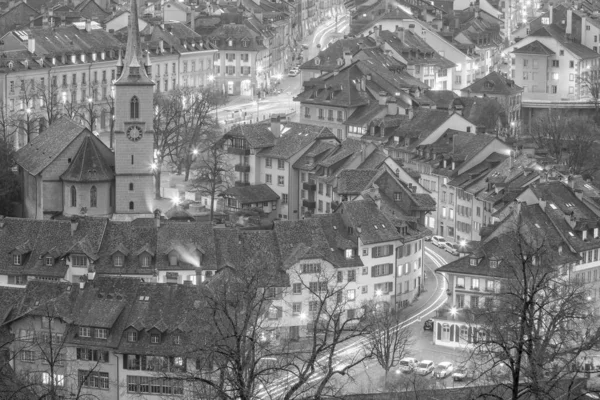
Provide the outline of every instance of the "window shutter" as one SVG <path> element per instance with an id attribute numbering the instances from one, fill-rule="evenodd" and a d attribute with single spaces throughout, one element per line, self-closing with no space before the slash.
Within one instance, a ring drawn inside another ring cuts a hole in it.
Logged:
<path id="1" fill-rule="evenodd" d="M 387 250 L 387 255 L 393 255 L 393 245 L 389 245 L 387 246 L 388 252 Z"/>
<path id="2" fill-rule="evenodd" d="M 109 362 L 109 353 L 108 351 L 104 351 L 103 354 L 103 361 L 107 363 Z"/>
<path id="3" fill-rule="evenodd" d="M 473 329 L 473 343 L 477 343 L 478 341 L 478 336 L 477 338 L 478 330 L 475 326 Z"/>
<path id="4" fill-rule="evenodd" d="M 15 276 L 8 276 L 8 284 L 15 284 L 16 282 Z"/>
<path id="5" fill-rule="evenodd" d="M 472 341 L 472 329 L 470 326 L 468 329 L 468 335 L 467 339 L 468 343 L 471 343 Z"/>
<path id="6" fill-rule="evenodd" d="M 371 276 L 374 277 L 376 276 L 376 266 L 372 266 L 371 269 Z"/>
<path id="7" fill-rule="evenodd" d="M 77 348 L 76 351 L 77 356 L 76 357 L 78 360 L 81 359 L 81 349 L 79 348 Z"/>
<path id="8" fill-rule="evenodd" d="M 127 354 L 123 354 L 123 368 L 125 369 L 129 369 L 127 363 L 128 365 L 128 356 Z"/>
<path id="9" fill-rule="evenodd" d="M 454 340 L 454 330 L 455 326 L 453 325 L 451 325 L 450 328 L 450 341 L 453 342 Z"/>
<path id="10" fill-rule="evenodd" d="M 438 323 L 437 326 L 437 339 L 440 340 L 441 340 L 442 327 L 440 323 Z"/>
<path id="11" fill-rule="evenodd" d="M 282 307 L 276 307 L 277 311 L 277 319 L 281 319 L 282 317 Z"/>

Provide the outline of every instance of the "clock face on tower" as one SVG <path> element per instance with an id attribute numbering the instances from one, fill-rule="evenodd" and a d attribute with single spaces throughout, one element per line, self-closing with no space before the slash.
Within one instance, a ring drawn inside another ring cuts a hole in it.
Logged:
<path id="1" fill-rule="evenodd" d="M 141 126 L 133 125 L 127 128 L 126 134 L 128 139 L 135 142 L 141 139 L 143 134 Z"/>

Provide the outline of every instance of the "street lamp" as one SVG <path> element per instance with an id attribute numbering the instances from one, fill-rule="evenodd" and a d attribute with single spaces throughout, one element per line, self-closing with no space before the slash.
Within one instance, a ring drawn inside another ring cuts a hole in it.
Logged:
<path id="1" fill-rule="evenodd" d="M 457 312 L 457 311 L 456 307 L 452 307 L 450 310 L 450 314 L 452 315 L 453 319 L 454 320 L 456 316 Z"/>
<path id="2" fill-rule="evenodd" d="M 197 154 L 198 156 L 199 151 L 197 149 L 193 149 L 192 154 L 196 156 Z"/>

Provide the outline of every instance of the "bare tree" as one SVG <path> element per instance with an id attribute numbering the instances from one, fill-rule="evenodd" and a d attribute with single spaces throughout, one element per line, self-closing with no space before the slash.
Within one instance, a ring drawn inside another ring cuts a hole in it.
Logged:
<path id="1" fill-rule="evenodd" d="M 213 221 L 215 198 L 222 192 L 228 189 L 232 184 L 235 178 L 233 170 L 229 161 L 229 155 L 221 140 L 216 137 L 216 133 L 213 133 L 212 143 L 207 143 L 207 147 L 203 152 L 199 154 L 194 169 L 193 187 L 202 195 L 210 197 L 210 221 Z"/>
<path id="2" fill-rule="evenodd" d="M 19 183 L 16 175 L 14 171 L 16 164 L 14 158 L 14 153 L 15 149 L 11 140 L 4 137 L 0 137 L 0 215 L 12 215 L 12 202 L 17 200 L 19 196 Z"/>
<path id="3" fill-rule="evenodd" d="M 462 338 L 472 342 L 474 347 L 470 361 L 487 381 L 509 393 L 508 397 L 488 395 L 494 398 L 509 398 L 513 400 L 524 398 L 557 398 L 559 392 L 564 399 L 577 398 L 581 393 L 571 394 L 568 387 L 581 375 L 571 369 L 577 364 L 577 360 L 588 351 L 597 349 L 600 338 L 598 317 L 594 314 L 587 287 L 575 279 L 570 270 L 571 262 L 577 258 L 560 240 L 546 235 L 530 221 L 524 219 L 520 215 L 507 222 L 509 229 L 493 240 L 497 240 L 495 257 L 500 260 L 497 268 L 500 279 L 496 291 L 482 306 L 464 310 L 465 318 L 470 321 L 469 338 Z"/>
<path id="4" fill-rule="evenodd" d="M 106 101 L 104 105 L 104 110 L 108 111 L 109 117 L 109 148 L 112 149 L 114 148 L 114 140 L 115 118 L 115 99 L 111 92 L 111 94 L 107 95 L 105 99 Z"/>
<path id="5" fill-rule="evenodd" d="M 600 71 L 596 68 L 590 71 L 591 70 L 584 71 L 581 75 L 577 77 L 577 82 L 581 91 L 583 96 L 589 97 L 589 102 L 593 104 L 595 111 L 595 116 L 598 116 L 600 109 Z"/>
<path id="6" fill-rule="evenodd" d="M 179 134 L 176 138 L 174 145 L 174 150 L 172 158 L 172 162 L 176 166 L 178 174 L 185 173 L 185 182 L 189 179 L 191 167 L 194 161 L 194 155 L 203 150 L 208 137 L 218 124 L 215 116 L 216 108 L 224 102 L 224 97 L 210 88 L 202 88 L 185 87 L 174 90 L 172 94 L 173 101 L 177 101 L 181 106 L 181 110 L 179 122 Z"/>
<path id="7" fill-rule="evenodd" d="M 154 147 L 155 151 L 154 164 L 154 169 L 156 177 L 155 182 L 155 195 L 156 199 L 161 199 L 161 174 L 166 160 L 172 157 L 176 149 L 176 143 L 178 138 L 180 119 L 182 111 L 181 102 L 170 93 L 156 92 L 153 99 L 154 111 L 153 127 L 154 131 Z"/>
<path id="8" fill-rule="evenodd" d="M 53 80 L 47 84 L 44 82 L 38 82 L 35 88 L 36 96 L 40 102 L 40 110 L 43 115 L 39 118 L 43 118 L 45 122 L 49 126 L 53 124 L 56 120 L 60 118 L 61 114 L 60 89 L 57 84 L 55 77 L 53 77 Z"/>
<path id="9" fill-rule="evenodd" d="M 400 360 L 409 355 L 411 349 L 414 343 L 412 332 L 409 326 L 402 326 L 405 319 L 403 315 L 390 307 L 383 304 L 375 304 L 373 302 L 367 305 L 368 312 L 366 316 L 366 320 L 372 330 L 369 335 L 368 346 L 374 357 L 385 372 L 384 382 L 387 387 L 389 371 L 393 368 L 399 365 Z"/>
<path id="10" fill-rule="evenodd" d="M 79 117 L 80 121 L 84 123 L 87 128 L 93 133 L 95 128 L 97 128 L 97 121 L 100 117 L 102 113 L 103 105 L 96 103 L 93 98 L 89 98 L 84 101 L 80 104 L 77 112 L 77 116 Z"/>
<path id="11" fill-rule="evenodd" d="M 599 129 L 592 119 L 581 116 L 574 116 L 567 113 L 554 110 L 550 110 L 531 122 L 530 127 L 531 134 L 537 145 L 548 151 L 551 156 L 555 158 L 556 162 L 568 165 L 573 173 L 592 172 L 598 169 L 599 165 L 596 161 L 592 146 L 598 138 Z"/>
<path id="12" fill-rule="evenodd" d="M 273 263 L 273 255 L 257 241 L 252 252 L 244 252 L 248 258 L 239 261 L 237 266 L 226 266 L 202 288 L 202 299 L 206 327 L 196 351 L 189 351 L 202 360 L 211 361 L 185 378 L 196 387 L 197 395 L 211 393 L 211 398 L 224 399 L 241 399 L 272 398 L 291 399 L 308 398 L 319 399 L 338 392 L 343 385 L 337 379 L 346 377 L 350 371 L 371 354 L 358 340 L 363 337 L 368 328 L 363 322 L 362 312 L 351 308 L 353 301 L 345 296 L 347 284 L 336 283 L 336 271 L 314 270 L 311 274 L 292 273 L 289 281 L 300 284 L 304 295 L 309 299 L 307 310 L 288 309 L 285 298 L 289 287 L 288 275 Z M 252 245 L 239 235 L 239 247 Z M 294 321 L 292 329 L 285 321 Z"/>
<path id="13" fill-rule="evenodd" d="M 19 321 L 12 324 L 20 327 L 18 331 L 14 332 L 14 339 L 7 344 L 11 347 L 11 354 L 20 367 L 15 372 L 13 379 L 11 393 L 2 393 L 3 398 L 12 398 L 26 392 L 35 393 L 36 397 L 54 400 L 65 398 L 73 399 L 90 398 L 90 394 L 84 394 L 84 389 L 90 377 L 97 372 L 100 360 L 99 356 L 85 371 L 73 370 L 67 365 L 76 359 L 69 360 L 68 356 L 69 338 L 77 328 L 64 319 L 62 307 L 60 300 L 50 299 L 35 309 L 32 313 L 20 316 Z M 96 350 L 101 356 L 109 351 Z"/>

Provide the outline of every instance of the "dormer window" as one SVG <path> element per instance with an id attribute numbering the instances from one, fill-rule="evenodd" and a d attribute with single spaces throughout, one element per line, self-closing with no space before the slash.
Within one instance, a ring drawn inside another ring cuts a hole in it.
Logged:
<path id="1" fill-rule="evenodd" d="M 124 255 L 119 253 L 115 253 L 113 257 L 113 265 L 116 267 L 122 267 L 124 263 Z"/>
<path id="2" fill-rule="evenodd" d="M 470 266 L 477 266 L 478 264 L 478 259 L 476 258 L 470 258 L 470 263 L 469 261 Z"/>
<path id="3" fill-rule="evenodd" d="M 71 55 L 71 62 L 72 64 L 76 64 L 76 55 Z"/>
<path id="4" fill-rule="evenodd" d="M 87 266 L 87 257 L 84 255 L 73 255 L 71 256 L 72 262 L 72 266 L 81 267 Z"/>
<path id="5" fill-rule="evenodd" d="M 353 256 L 353 250 L 351 249 L 346 249 L 345 252 L 346 259 L 351 259 Z"/>
<path id="6" fill-rule="evenodd" d="M 338 66 L 342 66 L 344 62 L 343 59 L 339 58 L 337 60 L 337 64 Z"/>
<path id="7" fill-rule="evenodd" d="M 18 266 L 22 265 L 22 255 L 18 254 L 14 254 L 13 257 L 13 265 Z"/>
<path id="8" fill-rule="evenodd" d="M 80 57 L 81 62 L 84 63 L 86 62 L 86 56 L 85 54 L 81 54 Z"/>
<path id="9" fill-rule="evenodd" d="M 92 53 L 92 60 L 95 62 L 97 59 L 97 53 Z"/>
<path id="10" fill-rule="evenodd" d="M 138 341 L 138 332 L 136 331 L 129 331 L 127 334 L 127 341 L 133 343 Z"/>
<path id="11" fill-rule="evenodd" d="M 178 335 L 174 335 L 173 339 L 173 343 L 176 345 L 180 345 L 181 343 L 181 335 L 177 334 Z"/>
<path id="12" fill-rule="evenodd" d="M 106 52 L 104 51 L 102 52 L 101 53 L 101 60 L 105 60 L 106 54 Z"/>
<path id="13" fill-rule="evenodd" d="M 152 333 L 150 339 L 152 344 L 159 344 L 161 341 L 161 335 L 158 333 Z"/>
<path id="14" fill-rule="evenodd" d="M 320 58 L 318 57 L 316 57 L 314 61 L 315 63 L 315 65 L 320 65 Z"/>
<path id="15" fill-rule="evenodd" d="M 498 267 L 498 262 L 499 264 L 498 260 L 490 260 L 490 268 L 494 268 L 494 269 Z"/>
<path id="16" fill-rule="evenodd" d="M 91 337 L 91 328 L 89 327 L 79 327 L 79 337 L 84 337 L 88 338 Z"/>
<path id="17" fill-rule="evenodd" d="M 230 38 L 228 41 L 228 46 L 231 47 L 233 46 L 233 42 Z"/>
<path id="18" fill-rule="evenodd" d="M 178 257 L 179 259 L 177 252 L 173 251 L 168 255 L 169 261 L 169 265 L 172 266 L 177 266 L 178 264 Z"/>
<path id="19" fill-rule="evenodd" d="M 140 258 L 140 265 L 145 268 L 150 267 L 151 261 L 151 256 L 147 254 L 142 254 Z"/>
<path id="20" fill-rule="evenodd" d="M 44 262 L 46 266 L 52 266 L 54 264 L 54 260 L 53 257 L 47 256 L 46 258 L 45 256 L 45 260 Z"/>

